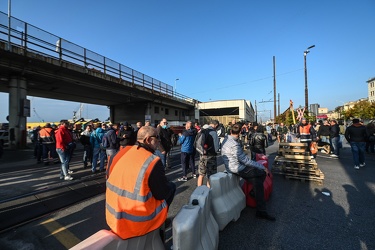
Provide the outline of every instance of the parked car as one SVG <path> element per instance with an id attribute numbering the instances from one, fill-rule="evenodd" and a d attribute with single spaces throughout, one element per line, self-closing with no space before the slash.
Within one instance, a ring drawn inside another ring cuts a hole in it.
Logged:
<path id="1" fill-rule="evenodd" d="M 9 131 L 7 130 L 0 130 L 0 141 L 1 145 L 3 145 L 7 143 L 9 143 Z"/>

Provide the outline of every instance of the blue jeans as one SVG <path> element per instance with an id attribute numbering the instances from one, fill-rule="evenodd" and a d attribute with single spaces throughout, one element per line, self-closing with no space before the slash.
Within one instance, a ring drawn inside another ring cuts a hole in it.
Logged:
<path id="1" fill-rule="evenodd" d="M 92 158 L 92 150 L 91 145 L 84 145 L 83 160 L 84 166 L 86 167 L 90 159 L 91 162 Z"/>
<path id="2" fill-rule="evenodd" d="M 359 166 L 361 164 L 365 163 L 365 142 L 350 142 L 352 154 L 353 154 L 353 159 L 355 166 Z"/>
<path id="3" fill-rule="evenodd" d="M 100 170 L 104 170 L 104 165 L 106 157 L 106 151 L 99 148 L 94 148 L 93 151 L 92 168 L 92 172 L 95 172 L 96 170 L 98 158 L 100 157 L 100 166 L 99 168 Z"/>
<path id="4" fill-rule="evenodd" d="M 322 142 L 330 143 L 328 136 L 320 136 L 321 143 Z"/>
<path id="5" fill-rule="evenodd" d="M 332 152 L 336 155 L 338 156 L 339 154 L 339 147 L 340 137 L 332 137 L 334 138 L 330 138 L 330 142 L 332 149 L 331 147 L 331 152 Z"/>
<path id="6" fill-rule="evenodd" d="M 60 159 L 61 163 L 61 170 L 60 175 L 61 177 L 66 176 L 68 175 L 69 165 L 69 164 L 71 157 L 71 151 L 67 150 L 63 150 L 59 148 L 57 148 L 56 151 Z"/>

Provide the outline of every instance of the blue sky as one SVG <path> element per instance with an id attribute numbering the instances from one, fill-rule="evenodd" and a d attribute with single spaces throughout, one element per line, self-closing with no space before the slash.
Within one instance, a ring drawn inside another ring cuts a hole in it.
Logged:
<path id="1" fill-rule="evenodd" d="M 246 99 L 258 103 L 258 110 L 273 110 L 273 103 L 260 103 L 258 102 L 273 100 L 273 56 L 276 56 L 276 69 L 277 93 L 280 93 L 280 108 L 282 113 L 288 106 L 291 98 L 296 106 L 304 105 L 304 75 L 303 52 L 309 45 L 316 45 L 307 56 L 309 92 L 309 104 L 318 103 L 323 107 L 333 109 L 345 102 L 367 97 L 367 80 L 375 75 L 374 22 L 375 0 L 352 1 L 326 0 L 307 1 L 299 0 L 280 1 L 276 0 L 256 1 L 220 1 L 216 0 L 196 1 L 169 0 L 159 1 L 109 1 L 68 0 L 64 1 L 38 0 L 32 1 L 12 0 L 12 16 L 31 24 L 173 86 L 177 77 L 177 92 L 201 101 L 233 99 Z M 61 102 L 32 97 L 32 107 L 46 120 L 57 120 L 72 116 L 72 111 L 77 109 L 79 103 L 65 103 L 59 112 L 48 111 L 45 106 L 61 106 Z M 108 108 L 88 105 L 91 118 L 107 119 L 108 115 Z M 0 121 L 4 121 L 7 111 L 7 95 L 0 93 Z M 7 12 L 8 0 L 1 0 L 0 11 Z M 39 120 L 33 115 L 30 120 Z M 56 118 L 56 114 L 64 116 Z"/>

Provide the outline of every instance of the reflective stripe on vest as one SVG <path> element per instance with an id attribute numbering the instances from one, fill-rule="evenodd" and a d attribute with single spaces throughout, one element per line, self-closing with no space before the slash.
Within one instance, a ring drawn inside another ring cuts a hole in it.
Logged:
<path id="1" fill-rule="evenodd" d="M 163 209 L 167 207 L 167 204 L 165 200 L 155 209 L 155 210 L 153 213 L 147 216 L 138 216 L 132 215 L 128 213 L 124 212 L 116 212 L 115 209 L 111 207 L 107 202 L 106 207 L 111 214 L 117 219 L 125 219 L 130 220 L 136 222 L 143 222 L 151 220 L 157 216 Z"/>
<path id="2" fill-rule="evenodd" d="M 138 193 L 140 192 L 140 187 L 144 178 L 145 172 L 147 169 L 150 163 L 154 160 L 156 156 L 152 155 L 143 163 L 143 165 L 138 175 L 133 193 L 117 187 L 107 182 L 107 188 L 114 192 L 120 196 L 128 198 L 134 200 L 145 202 L 150 198 L 152 197 L 152 195 L 151 190 L 146 196 L 142 196 Z"/>

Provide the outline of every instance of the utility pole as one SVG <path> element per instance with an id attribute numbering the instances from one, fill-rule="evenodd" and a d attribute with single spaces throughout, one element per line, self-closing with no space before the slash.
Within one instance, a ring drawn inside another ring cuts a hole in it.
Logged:
<path id="1" fill-rule="evenodd" d="M 274 122 L 276 119 L 276 69 L 275 56 L 273 56 L 273 74 L 274 78 L 273 76 L 274 81 L 273 79 L 274 85 L 274 91 L 273 89 L 274 95 Z"/>
<path id="2" fill-rule="evenodd" d="M 315 47 L 315 45 L 311 45 L 313 46 L 309 46 L 304 52 L 304 66 L 305 82 L 305 106 L 307 113 L 308 116 L 309 114 L 309 109 L 308 105 L 309 101 L 308 100 L 308 85 L 307 76 L 307 72 L 306 55 L 311 51 L 309 51 L 310 49 Z"/>

